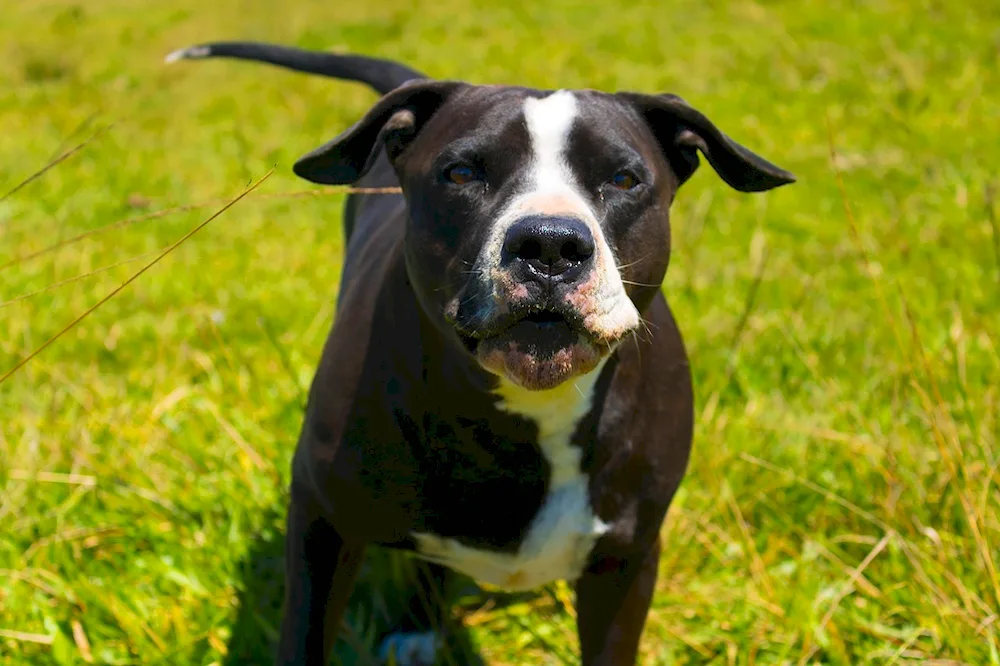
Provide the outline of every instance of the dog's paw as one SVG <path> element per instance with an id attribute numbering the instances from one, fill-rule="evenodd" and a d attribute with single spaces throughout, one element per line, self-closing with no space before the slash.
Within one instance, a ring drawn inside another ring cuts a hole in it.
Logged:
<path id="1" fill-rule="evenodd" d="M 390 666 L 433 666 L 440 640 L 436 632 L 398 632 L 388 635 L 383 641 L 379 650 L 379 658 L 381 663 Z"/>

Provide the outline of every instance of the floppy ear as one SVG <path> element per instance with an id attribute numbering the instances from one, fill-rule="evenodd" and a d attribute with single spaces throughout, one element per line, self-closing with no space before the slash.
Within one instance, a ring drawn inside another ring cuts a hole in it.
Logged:
<path id="1" fill-rule="evenodd" d="M 360 121 L 336 138 L 299 159 L 293 167 L 294 173 L 307 180 L 322 184 L 349 184 L 355 182 L 371 167 L 381 145 L 385 144 L 390 160 L 395 159 L 422 126 L 454 91 L 468 84 L 448 81 L 417 80 L 393 90 L 376 103 Z"/>
<path id="2" fill-rule="evenodd" d="M 796 181 L 794 175 L 759 156 L 731 139 L 722 132 L 705 116 L 676 95 L 648 95 L 633 93 L 619 93 L 620 96 L 635 106 L 643 115 L 655 135 L 681 183 L 685 182 L 699 166 L 698 150 L 700 150 L 720 177 L 733 188 L 745 192 L 763 191 Z"/>

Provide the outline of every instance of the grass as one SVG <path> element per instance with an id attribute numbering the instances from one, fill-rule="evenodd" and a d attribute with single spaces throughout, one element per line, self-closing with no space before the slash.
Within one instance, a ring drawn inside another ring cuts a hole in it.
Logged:
<path id="1" fill-rule="evenodd" d="M 263 664 L 276 629 L 285 486 L 306 389 L 331 319 L 341 257 L 340 195 L 274 197 L 306 187 L 289 172 L 292 160 L 355 121 L 375 99 L 365 88 L 236 63 L 160 64 L 172 48 L 218 38 L 260 38 L 318 48 L 346 48 L 403 60 L 437 77 L 534 85 L 677 92 L 707 113 L 728 133 L 798 174 L 800 184 L 756 197 L 730 192 L 704 165 L 674 205 L 674 252 L 664 288 L 687 337 L 697 391 L 698 419 L 692 468 L 668 517 L 659 586 L 643 643 L 643 664 L 1000 664 L 1000 495 L 996 479 L 1000 456 L 1000 230 L 1000 4 L 886 0 L 581 3 L 573 0 L 490 6 L 446 0 L 417 7 L 400 0 L 367 3 L 169 2 L 37 0 L 5 4 L 0 39 L 0 374 L 13 366 L 269 169 L 274 175 L 0 385 L 0 664 Z M 458 611 L 488 664 L 576 664 L 576 642 L 566 586 L 553 586 L 534 596 L 505 600 L 472 594 Z M 374 629 L 398 604 L 409 567 L 379 554 L 370 560 L 351 619 L 350 643 L 364 656 Z M 111 124 L 99 137 L 10 196 L 3 194 L 57 156 Z M 121 220 L 135 220 L 32 258 L 26 256 Z M 337 658 L 354 664 L 353 649 L 342 645 Z"/>

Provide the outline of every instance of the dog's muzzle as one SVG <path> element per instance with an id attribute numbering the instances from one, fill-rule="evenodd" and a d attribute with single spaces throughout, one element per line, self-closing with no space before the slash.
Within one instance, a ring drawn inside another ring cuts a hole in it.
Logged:
<path id="1" fill-rule="evenodd" d="M 626 294 L 607 248 L 602 250 L 588 223 L 572 216 L 531 215 L 516 219 L 505 231 L 500 245 L 481 262 L 473 278 L 447 308 L 445 313 L 467 348 L 484 368 L 525 388 L 536 390 L 549 389 L 594 369 L 621 338 L 638 326 L 638 316 Z"/>

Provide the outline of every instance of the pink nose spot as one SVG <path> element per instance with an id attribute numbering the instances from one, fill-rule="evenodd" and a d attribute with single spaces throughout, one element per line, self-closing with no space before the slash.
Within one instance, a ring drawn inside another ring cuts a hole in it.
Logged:
<path id="1" fill-rule="evenodd" d="M 512 286 L 511 293 L 511 297 L 517 299 L 526 299 L 530 296 L 527 287 L 523 283 L 517 283 Z"/>
<path id="2" fill-rule="evenodd" d="M 597 274 L 579 285 L 564 298 L 581 313 L 588 314 L 599 309 L 599 299 L 601 283 Z"/>
<path id="3" fill-rule="evenodd" d="M 580 209 L 580 203 L 572 198 L 562 194 L 547 194 L 545 195 L 536 195 L 531 197 L 522 204 L 524 211 L 528 213 L 551 215 L 571 215 L 582 212 Z"/>

